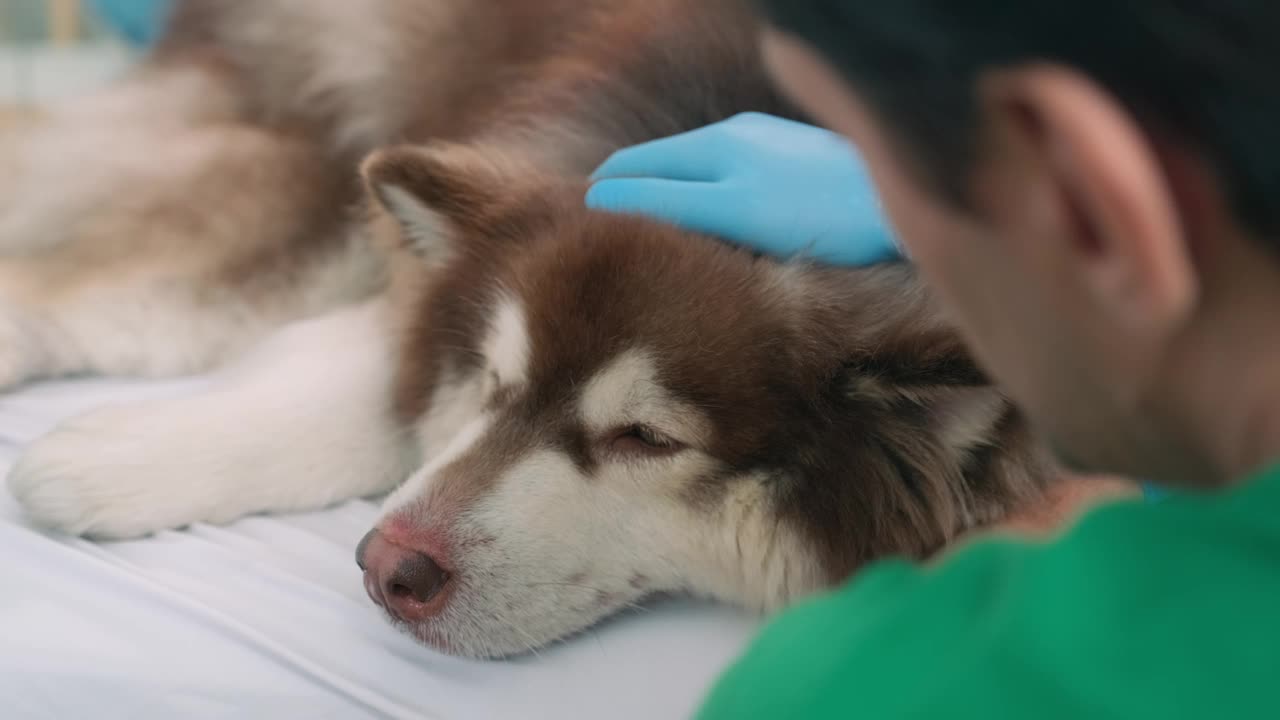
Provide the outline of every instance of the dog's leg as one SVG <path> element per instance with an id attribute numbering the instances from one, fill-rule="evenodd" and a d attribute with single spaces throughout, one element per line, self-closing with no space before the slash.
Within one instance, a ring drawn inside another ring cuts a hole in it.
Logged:
<path id="1" fill-rule="evenodd" d="M 62 531 L 104 538 L 126 538 L 200 522 L 224 523 L 251 513 L 313 510 L 350 498 L 383 493 L 407 475 L 416 460 L 412 435 L 401 430 L 391 415 L 392 334 L 383 319 L 384 302 L 373 301 L 288 327 L 218 375 L 211 388 L 194 396 L 104 409 L 72 419 L 26 450 L 7 480 L 14 495 L 36 522 Z"/>
<path id="2" fill-rule="evenodd" d="M 117 198 L 84 211 L 62 228 L 69 236 L 51 248 L 0 259 L 0 389 L 38 378 L 85 373 L 154 377 L 194 373 L 218 366 L 284 324 L 368 295 L 377 285 L 381 259 L 350 228 L 344 206 L 352 191 L 338 172 L 314 159 L 307 144 L 245 126 L 176 130 L 151 139 L 148 154 L 115 178 L 122 182 Z"/>
<path id="3" fill-rule="evenodd" d="M 75 227 L 86 214 L 103 205 L 129 200 L 150 179 L 166 173 L 164 140 L 182 129 L 234 123 L 239 114 L 237 90 L 229 78 L 210 66 L 194 62 L 162 66 L 144 66 L 122 81 L 94 93 L 32 113 L 29 117 L 0 131 L 0 254 L 24 254 L 51 247 L 75 237 Z"/>
<path id="4" fill-rule="evenodd" d="M 348 247 L 326 250 L 322 256 L 299 258 L 290 278 L 260 295 L 241 283 L 223 284 L 207 278 L 201 269 L 167 261 L 85 265 L 75 261 L 0 261 L 0 391 L 34 380 L 83 375 L 157 378 L 183 376 L 213 370 L 238 356 L 281 326 L 367 295 L 379 271 L 377 257 L 354 239 Z"/>

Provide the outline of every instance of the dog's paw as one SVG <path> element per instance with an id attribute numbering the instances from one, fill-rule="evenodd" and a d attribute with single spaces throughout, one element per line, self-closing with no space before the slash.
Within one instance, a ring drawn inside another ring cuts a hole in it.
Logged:
<path id="1" fill-rule="evenodd" d="M 190 438 L 186 442 L 165 424 L 165 413 L 156 414 L 148 408 L 109 408 L 75 418 L 32 444 L 9 472 L 8 488 L 33 521 L 41 525 L 71 534 L 106 539 L 120 539 L 136 537 L 209 519 L 218 509 L 209 507 L 211 487 L 188 474 L 184 456 L 190 453 Z"/>

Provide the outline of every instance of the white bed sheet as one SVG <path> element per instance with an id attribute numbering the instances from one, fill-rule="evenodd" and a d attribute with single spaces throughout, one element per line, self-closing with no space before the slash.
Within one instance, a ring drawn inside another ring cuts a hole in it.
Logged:
<path id="1" fill-rule="evenodd" d="M 352 551 L 376 515 L 375 504 L 355 501 L 321 513 L 246 519 L 227 527 L 201 526 L 137 541 L 100 544 L 42 533 L 26 525 L 8 491 L 0 491 L 0 718 L 15 720 L 93 717 L 97 720 L 152 718 L 663 718 L 688 716 L 712 680 L 745 644 L 758 621 L 733 610 L 690 602 L 667 602 L 616 620 L 534 656 L 506 662 L 474 662 L 451 658 L 421 647 L 386 624 L 365 595 Z M 0 397 L 0 473 L 5 473 L 22 446 L 73 413 L 97 405 L 185 391 L 200 380 L 167 383 L 74 382 L 39 386 Z"/>

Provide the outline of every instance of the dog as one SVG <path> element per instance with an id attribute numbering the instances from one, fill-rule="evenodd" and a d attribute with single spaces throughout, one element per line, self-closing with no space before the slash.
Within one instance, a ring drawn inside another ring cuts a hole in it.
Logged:
<path id="1" fill-rule="evenodd" d="M 357 497 L 387 496 L 381 517 L 356 552 L 370 596 L 394 622 L 426 644 L 457 655 L 498 659 L 554 643 L 654 593 L 687 593 L 769 613 L 845 579 L 868 561 L 893 554 L 924 559 L 963 535 L 1037 503 L 1050 485 L 1049 464 L 1020 415 L 972 361 L 944 312 L 905 265 L 856 270 L 772 259 L 648 219 L 588 211 L 582 203 L 589 173 L 615 150 L 752 111 L 797 117 L 771 87 L 756 52 L 757 20 L 740 0 L 260 0 L 179 2 L 163 40 L 136 71 L 101 93 L 53 109 L 44 121 L 0 140 L 0 386 L 79 374 L 161 377 L 214 371 L 211 388 L 186 397 L 101 409 L 69 421 L 26 449 L 7 482 L 34 521 L 60 531 L 111 540 L 256 513 L 312 510 Z"/>

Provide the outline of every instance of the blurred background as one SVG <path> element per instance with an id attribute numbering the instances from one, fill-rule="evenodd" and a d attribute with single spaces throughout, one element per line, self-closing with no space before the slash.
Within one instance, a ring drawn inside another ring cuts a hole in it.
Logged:
<path id="1" fill-rule="evenodd" d="M 121 72 L 138 54 L 139 50 L 117 31 L 121 25 L 105 23 L 100 14 L 103 3 L 99 0 L 0 0 L 0 117 L 22 112 L 31 107 L 70 96 L 98 86 Z M 123 0 L 146 5 L 151 0 Z"/>

